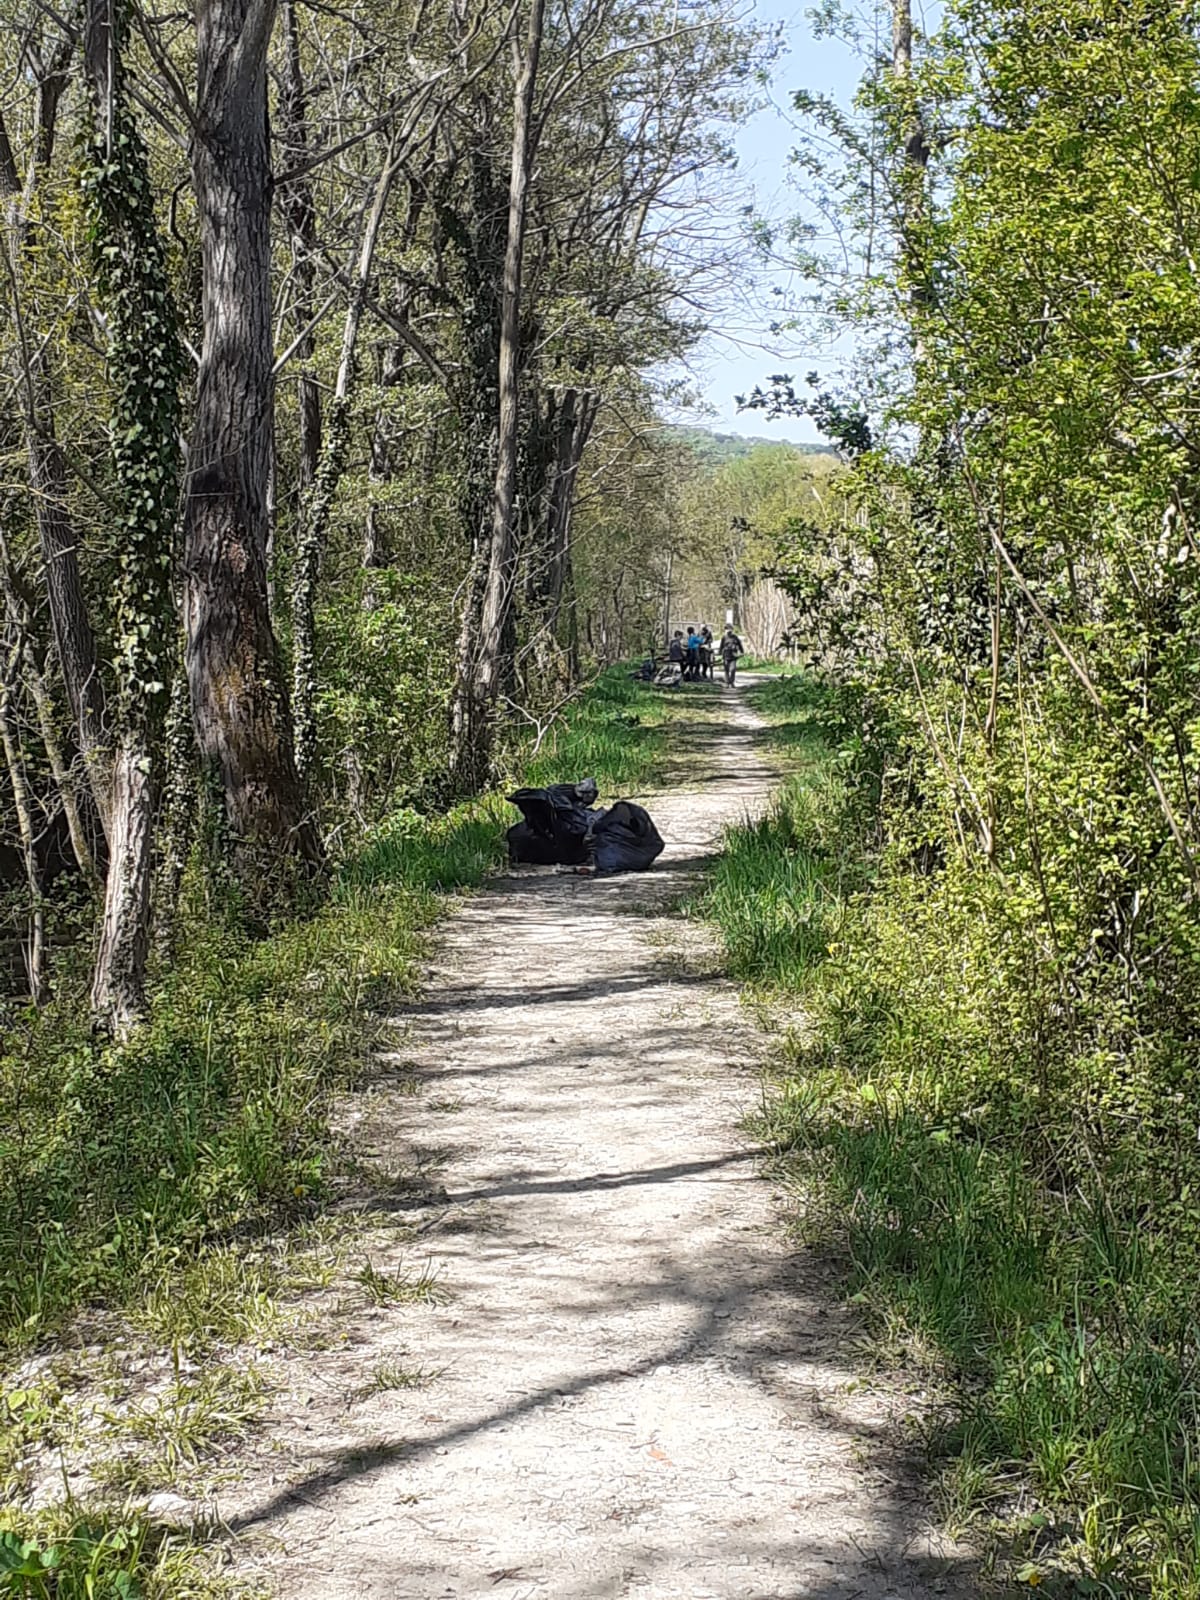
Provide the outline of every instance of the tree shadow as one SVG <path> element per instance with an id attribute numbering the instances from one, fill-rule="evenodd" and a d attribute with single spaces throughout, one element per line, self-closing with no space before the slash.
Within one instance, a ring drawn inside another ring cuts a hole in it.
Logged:
<path id="1" fill-rule="evenodd" d="M 404 1007 L 404 1019 L 424 1019 L 456 1025 L 471 1008 L 489 1011 L 515 1008 L 530 1011 L 581 1001 L 593 1001 L 603 1004 L 613 999 L 668 985 L 680 988 L 699 987 L 711 984 L 711 976 L 684 972 L 669 975 L 652 967 L 641 973 L 628 977 L 605 977 L 592 975 L 566 982 L 541 982 L 533 989 L 521 987 L 518 982 L 509 988 L 490 985 L 485 988 L 472 982 L 438 984 L 437 995 Z"/>
<path id="2" fill-rule="evenodd" d="M 715 1259 L 704 1257 L 593 1297 L 571 1295 L 574 1279 L 566 1262 L 557 1275 L 563 1297 L 579 1327 L 670 1305 L 682 1313 L 678 1330 L 629 1359 L 619 1355 L 543 1382 L 502 1403 L 479 1403 L 468 1414 L 416 1435 L 359 1441 L 319 1451 L 300 1478 L 263 1495 L 227 1522 L 233 1534 L 258 1534 L 284 1524 L 297 1511 L 331 1516 L 345 1541 L 341 1496 L 357 1505 L 370 1485 L 385 1477 L 388 1487 L 378 1498 L 385 1507 L 403 1503 L 415 1470 L 482 1438 L 519 1433 L 523 1423 L 537 1426 L 542 1413 L 663 1378 L 664 1372 L 719 1368 L 793 1410 L 802 1405 L 807 1439 L 834 1460 L 847 1449 L 866 1458 L 877 1480 L 870 1498 L 831 1504 L 821 1484 L 796 1484 L 798 1514 L 768 1532 L 751 1517 L 738 1543 L 716 1545 L 729 1532 L 667 1521 L 652 1534 L 660 1543 L 650 1552 L 639 1535 L 636 1551 L 637 1578 L 646 1585 L 659 1567 L 678 1583 L 678 1570 L 694 1559 L 703 1578 L 694 1593 L 752 1600 L 925 1600 L 970 1592 L 971 1562 L 963 1552 L 939 1550 L 923 1518 L 912 1465 L 899 1454 L 887 1424 L 876 1417 L 856 1415 L 843 1396 L 853 1324 L 844 1312 L 830 1311 L 825 1269 L 805 1255 L 783 1265 L 772 1251 L 762 1249 L 731 1278 L 725 1250 Z M 372 1588 L 354 1593 L 414 1595 L 410 1556 L 372 1530 L 367 1533 Z M 630 1571 L 619 1530 L 613 1529 L 611 1569 L 537 1591 L 559 1600 L 586 1600 L 634 1592 L 622 1586 Z M 770 1589 L 712 1588 L 714 1563 L 727 1557 L 730 1577 L 742 1561 L 779 1570 L 778 1584 Z M 682 1182 L 709 1163 L 680 1163 L 651 1176 L 649 1181 Z M 727 1421 L 731 1458 L 740 1460 L 739 1417 L 732 1413 Z M 428 1593 L 475 1594 L 475 1589 L 445 1589 L 440 1585 Z M 503 1545 L 504 1529 L 494 1529 L 497 1548 Z M 798 1350 L 803 1356 L 803 1372 L 794 1369 Z"/>

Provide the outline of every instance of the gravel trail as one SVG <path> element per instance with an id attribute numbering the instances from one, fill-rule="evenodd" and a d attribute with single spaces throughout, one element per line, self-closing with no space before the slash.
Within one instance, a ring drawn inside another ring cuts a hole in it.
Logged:
<path id="1" fill-rule="evenodd" d="M 763 1044 L 731 985 L 715 977 L 707 936 L 671 911 L 727 823 L 764 804 L 772 785 L 754 716 L 736 691 L 713 690 L 713 715 L 693 728 L 683 785 L 648 801 L 668 847 L 651 875 L 598 881 L 538 870 L 502 875 L 462 905 L 445 927 L 423 1000 L 397 1019 L 405 1037 L 375 1084 L 348 1104 L 344 1127 L 363 1164 L 426 1173 L 420 1207 L 370 1257 L 379 1272 L 433 1267 L 438 1304 L 386 1298 L 347 1319 L 327 1347 L 297 1353 L 263 1445 L 262 1468 L 235 1497 L 243 1552 L 286 1600 L 617 1600 L 915 1600 L 970 1592 L 958 1553 L 934 1540 L 910 1473 L 889 1442 L 903 1397 L 855 1369 L 856 1330 L 818 1266 L 788 1245 L 779 1204 L 740 1125 L 759 1093 L 755 1069 Z M 423 1376 L 417 1388 L 381 1387 L 386 1372 Z"/>

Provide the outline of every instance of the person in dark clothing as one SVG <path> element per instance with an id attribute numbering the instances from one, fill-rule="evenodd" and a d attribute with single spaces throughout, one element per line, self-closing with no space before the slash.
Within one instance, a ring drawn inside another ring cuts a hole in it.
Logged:
<path id="1" fill-rule="evenodd" d="M 683 666 L 685 659 L 685 653 L 683 643 L 683 636 L 680 630 L 676 630 L 669 644 L 668 651 L 668 661 Z"/>
<path id="2" fill-rule="evenodd" d="M 706 624 L 701 626 L 700 665 L 701 677 L 711 680 L 714 675 L 714 642 L 711 630 Z"/>
<path id="3" fill-rule="evenodd" d="M 742 642 L 731 626 L 727 626 L 721 639 L 719 649 L 723 665 L 726 684 L 731 686 L 735 684 L 737 659 L 744 653 Z"/>

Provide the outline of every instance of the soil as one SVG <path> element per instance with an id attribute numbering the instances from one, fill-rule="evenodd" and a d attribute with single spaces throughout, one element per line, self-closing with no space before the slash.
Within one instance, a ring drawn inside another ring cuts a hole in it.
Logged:
<path id="1" fill-rule="evenodd" d="M 371 1086 L 346 1104 L 343 1127 L 377 1208 L 363 1241 L 365 1294 L 313 1346 L 295 1351 L 246 1480 L 220 1508 L 238 1535 L 235 1561 L 288 1599 L 616 1600 L 914 1600 L 971 1592 L 966 1556 L 933 1535 L 912 1465 L 897 1446 L 897 1418 L 914 1400 L 864 1369 L 858 1329 L 824 1266 L 789 1240 L 785 1208 L 743 1123 L 761 1096 L 758 1072 L 766 1041 L 716 967 L 711 931 L 681 918 L 677 906 L 729 823 L 765 804 L 774 778 L 756 719 L 738 690 L 701 690 L 711 713 L 695 723 L 681 782 L 647 800 L 668 847 L 651 874 L 603 880 L 533 868 L 500 875 L 460 907 L 446 925 L 422 1000 L 395 1018 L 399 1042 Z"/>

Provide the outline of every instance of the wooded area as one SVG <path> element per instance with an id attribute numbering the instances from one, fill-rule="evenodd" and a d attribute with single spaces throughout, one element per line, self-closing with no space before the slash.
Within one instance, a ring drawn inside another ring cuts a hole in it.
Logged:
<path id="1" fill-rule="evenodd" d="M 795 96 L 807 132 L 797 155 L 811 195 L 841 226 L 835 251 L 810 238 L 806 265 L 817 301 L 858 334 L 858 370 L 825 390 L 779 374 L 754 403 L 813 415 L 854 465 L 844 490 L 857 509 L 838 524 L 797 519 L 779 562 L 812 658 L 838 709 L 799 700 L 842 749 L 827 784 L 790 797 L 768 842 L 778 864 L 755 904 L 790 907 L 742 936 L 745 960 L 805 995 L 812 1032 L 795 1040 L 775 1134 L 820 1184 L 854 1252 L 864 1304 L 956 1393 L 946 1497 L 955 1514 L 993 1516 L 1034 1554 L 1026 1581 L 1040 1584 L 1067 1555 L 1084 1594 L 1200 1594 L 1197 1295 L 1200 763 L 1200 558 L 1195 414 L 1200 143 L 1200 13 L 1188 4 L 956 0 L 929 38 L 915 33 L 908 0 L 897 0 L 888 19 L 824 13 L 864 57 L 864 76 L 851 111 L 812 91 Z M 1039 1523 L 1012 1512 L 1014 1481 L 1025 1486 Z M 721 871 L 755 871 L 750 844 Z"/>
<path id="2" fill-rule="evenodd" d="M 147 960 L 168 960 L 184 874 L 228 882 L 249 924 L 262 926 L 321 897 L 332 864 L 398 804 L 432 808 L 487 786 L 513 733 L 551 717 L 592 668 L 653 646 L 664 623 L 666 552 L 690 548 L 677 488 L 695 471 L 689 450 L 657 424 L 651 373 L 692 345 L 749 251 L 744 228 L 728 209 L 729 139 L 777 45 L 720 0 L 656 7 L 622 3 L 307 7 L 296 0 L 204 0 L 192 18 L 109 0 L 82 9 L 18 5 L 3 39 L 0 178 L 5 200 L 6 408 L 3 515 L 6 910 L 25 968 L 5 986 L 40 1003 L 62 983 L 55 959 L 95 940 L 90 1009 L 100 1027 L 123 1036 L 147 1010 Z"/>

